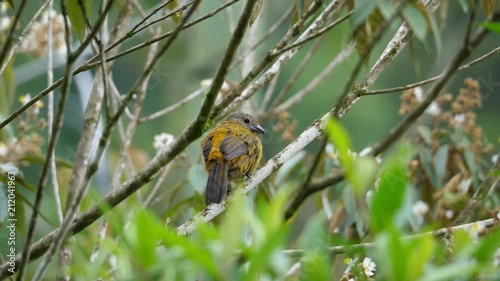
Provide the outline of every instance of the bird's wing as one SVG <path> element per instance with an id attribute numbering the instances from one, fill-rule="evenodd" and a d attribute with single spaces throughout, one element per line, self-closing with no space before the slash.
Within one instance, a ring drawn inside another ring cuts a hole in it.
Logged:
<path id="1" fill-rule="evenodd" d="M 211 150 L 211 138 L 207 138 L 209 139 L 204 143 L 202 145 L 202 151 L 203 157 L 205 161 L 208 159 L 209 154 Z"/>
<path id="2" fill-rule="evenodd" d="M 222 153 L 225 159 L 229 161 L 230 160 L 235 159 L 235 158 L 248 153 L 248 144 L 245 140 L 228 134 L 222 141 L 220 146 L 220 150 Z"/>

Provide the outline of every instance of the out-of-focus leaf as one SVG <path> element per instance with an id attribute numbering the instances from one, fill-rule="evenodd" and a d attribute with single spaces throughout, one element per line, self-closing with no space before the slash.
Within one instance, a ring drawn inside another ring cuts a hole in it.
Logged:
<path id="1" fill-rule="evenodd" d="M 190 168 L 188 172 L 188 179 L 190 183 L 193 187 L 198 193 L 203 194 L 206 186 L 207 180 L 207 175 L 202 165 L 198 163 L 194 163 Z"/>
<path id="2" fill-rule="evenodd" d="M 476 259 L 478 261 L 482 263 L 486 263 L 490 265 L 492 261 L 497 250 L 500 249 L 500 232 L 497 228 L 494 232 L 490 233 L 480 240 L 475 251 L 474 251 L 473 255 Z"/>
<path id="3" fill-rule="evenodd" d="M 422 139 L 424 140 L 426 144 L 430 145 L 432 142 L 432 133 L 428 126 L 418 126 L 417 129 L 417 131 Z"/>
<path id="4" fill-rule="evenodd" d="M 2 182 L 0 182 L 0 206 L 4 206 L 8 206 L 7 189 L 7 186 Z M 0 221 L 4 221 L 7 217 L 8 211 L 9 210 L 5 207 L 4 208 L 0 208 Z"/>
<path id="5" fill-rule="evenodd" d="M 478 187 L 477 186 L 479 185 L 478 172 L 478 167 L 476 163 L 474 153 L 469 149 L 465 149 L 464 154 L 465 160 L 468 167 L 472 175 L 474 186 Z"/>
<path id="6" fill-rule="evenodd" d="M 242 196 L 238 196 L 229 206 L 224 217 L 220 230 L 221 239 L 224 241 L 224 264 L 229 265 L 233 259 L 234 253 L 237 249 L 242 240 L 245 223 L 245 219 L 241 219 L 247 216 L 249 211 L 246 205 Z"/>
<path id="7" fill-rule="evenodd" d="M 376 5 L 376 1 L 370 0 L 359 0 L 361 1 L 356 1 L 356 6 L 354 11 L 350 18 L 351 25 L 354 30 L 358 28 L 362 23 L 368 20 L 368 18 L 374 11 L 377 6 Z"/>
<path id="8" fill-rule="evenodd" d="M 422 148 L 419 153 L 420 162 L 423 167 L 426 174 L 432 185 L 436 188 L 440 188 L 442 186 L 439 186 L 436 177 L 436 173 L 435 175 L 434 170 L 432 167 L 432 156 L 430 150 L 427 148 Z"/>
<path id="9" fill-rule="evenodd" d="M 453 242 L 454 251 L 458 253 L 465 251 L 463 250 L 465 249 L 471 245 L 472 241 L 471 237 L 470 237 L 469 233 L 464 230 L 458 230 L 454 233 L 453 238 Z"/>
<path id="10" fill-rule="evenodd" d="M 447 145 L 442 145 L 444 146 L 439 147 L 434 157 L 434 168 L 436 176 L 438 186 L 442 186 L 442 182 L 444 177 L 448 158 L 448 149 L 449 149 Z"/>
<path id="11" fill-rule="evenodd" d="M 277 231 L 267 236 L 263 244 L 252 253 L 247 273 L 244 276 L 243 280 L 259 280 L 258 276 L 265 272 L 267 267 L 268 267 L 273 256 L 273 252 L 274 252 L 283 246 L 286 240 L 286 236 L 287 232 L 283 227 Z"/>
<path id="12" fill-rule="evenodd" d="M 22 158 L 23 161 L 27 161 L 33 164 L 43 164 L 45 160 L 45 158 L 41 156 L 33 155 L 27 155 Z M 73 163 L 68 161 L 67 160 L 60 157 L 56 157 L 55 159 L 56 165 L 57 166 L 61 168 L 67 168 L 72 169 L 73 167 Z"/>
<path id="13" fill-rule="evenodd" d="M 358 23 L 356 22 L 362 19 L 352 19 L 351 24 L 354 30 L 353 37 L 355 42 L 356 48 L 359 54 L 364 54 L 365 50 L 369 47 L 372 41 L 372 37 L 379 31 L 381 22 L 383 22 L 383 17 L 379 9 L 372 10 L 373 12 L 366 16 L 363 20 L 366 19 L 364 22 Z M 363 8 L 363 10 L 368 10 L 374 1 L 368 1 L 370 2 L 367 4 L 368 8 Z M 369 54 L 365 59 L 364 63 L 368 64 L 369 60 Z M 358 12 L 358 9 L 354 10 Z M 364 16 L 363 14 L 359 17 Z"/>
<path id="14" fill-rule="evenodd" d="M 378 188 L 378 190 L 374 192 L 371 209 L 372 227 L 375 232 L 379 232 L 392 226 L 393 224 L 393 219 L 396 215 L 403 202 L 405 192 L 405 188 L 407 184 L 408 170 L 407 163 L 410 157 L 413 153 L 409 145 L 402 145 L 399 149 L 398 153 L 384 165 Z"/>
<path id="15" fill-rule="evenodd" d="M 294 24 L 301 18 L 304 13 L 304 12 L 308 10 L 312 2 L 312 0 L 295 0 L 295 13 L 293 21 L 293 25 Z"/>
<path id="16" fill-rule="evenodd" d="M 164 230 L 162 232 L 162 237 L 163 243 L 167 246 L 169 251 L 176 251 L 187 260 L 193 262 L 208 273 L 209 275 L 213 277 L 213 280 L 223 280 L 221 273 L 216 260 L 212 258 L 212 254 L 204 249 L 198 244 L 188 240 L 183 236 L 178 236 L 176 232 L 172 231 Z M 202 228 L 204 223 L 200 223 L 198 228 Z"/>
<path id="17" fill-rule="evenodd" d="M 311 250 L 306 253 L 302 260 L 302 269 L 300 273 L 298 280 L 331 280 L 331 272 L 332 268 L 330 259 L 331 260 L 330 256 L 325 249 L 318 246 L 315 250 Z"/>
<path id="18" fill-rule="evenodd" d="M 406 275 L 406 266 L 410 254 L 404 246 L 399 234 L 394 228 L 390 228 L 376 236 L 377 273 L 377 278 L 384 280 L 406 280 L 401 277 Z"/>
<path id="19" fill-rule="evenodd" d="M 0 77 L 0 100 L 3 102 L 0 102 L 0 118 L 2 119 L 9 114 L 13 98 L 15 86 L 14 72 L 12 67 L 14 58 L 12 58 L 6 67 L 4 71 Z"/>
<path id="20" fill-rule="evenodd" d="M 406 6 L 403 10 L 403 15 L 405 19 L 409 25 L 411 29 L 419 41 L 424 41 L 427 31 L 427 27 L 426 20 L 422 13 L 418 8 L 411 4 Z"/>
<path id="21" fill-rule="evenodd" d="M 428 15 L 427 20 L 428 18 L 429 25 L 433 36 L 438 58 L 441 57 L 443 45 L 442 40 L 441 31 L 437 22 L 436 18 L 432 15 Z"/>
<path id="22" fill-rule="evenodd" d="M 369 161 L 368 157 L 363 160 L 354 160 L 353 153 L 351 150 L 351 139 L 346 129 L 336 120 L 332 119 L 328 124 L 326 129 L 329 139 L 337 149 L 341 166 L 345 169 L 347 179 L 358 195 L 364 192 L 367 183 L 371 181 L 376 167 L 376 164 L 373 159 Z M 367 168 L 368 174 L 363 174 L 362 168 L 363 169 Z"/>
<path id="23" fill-rule="evenodd" d="M 287 177 L 300 162 L 301 164 L 306 154 L 304 151 L 301 151 L 295 155 L 289 160 L 285 162 L 282 166 L 277 172 L 274 181 L 277 185 L 282 184 L 283 184 Z"/>
<path id="24" fill-rule="evenodd" d="M 430 235 L 427 235 L 411 240 L 407 242 L 410 249 L 409 254 L 408 260 L 406 263 L 407 271 L 406 269 L 407 274 L 403 280 L 417 280 L 421 275 L 426 265 L 433 256 L 435 245 L 434 238 Z"/>
<path id="25" fill-rule="evenodd" d="M 279 256 L 287 237 L 288 229 L 283 221 L 283 213 L 290 193 L 290 189 L 280 189 L 280 192 L 269 202 L 262 200 L 258 200 L 257 209 L 258 219 L 252 223 L 253 219 L 249 220 L 252 225 L 256 225 L 252 228 L 254 240 L 251 246 L 248 250 L 247 256 L 249 260 L 249 266 L 243 280 L 258 280 L 261 275 L 269 270 L 269 267 L 275 266 L 285 272 L 287 268 L 283 267 L 283 262 L 287 263 L 284 256 Z M 240 212 L 241 204 L 235 208 L 235 213 L 246 218 L 253 218 L 251 211 L 247 214 Z M 280 259 L 282 263 L 273 263 L 274 259 Z M 261 233 L 262 229 L 266 233 Z"/>
<path id="26" fill-rule="evenodd" d="M 375 0 L 377 7 L 385 19 L 389 19 L 396 11 L 397 6 L 396 5 L 395 6 L 393 2 L 384 0 Z"/>
<path id="27" fill-rule="evenodd" d="M 182 11 L 179 11 L 179 12 L 175 14 L 171 17 L 173 21 L 175 24 L 179 24 L 181 20 L 182 16 Z M 174 0 L 166 6 L 172 11 L 176 10 L 179 6 L 179 2 L 178 0 Z"/>
<path id="28" fill-rule="evenodd" d="M 89 0 L 67 0 L 66 3 L 68 16 L 73 27 L 76 33 L 79 40 L 82 41 L 84 39 L 87 27 L 87 24 L 83 12 L 79 3 L 79 1 L 83 1 L 83 5 L 85 9 L 85 16 L 90 17 L 92 6 L 93 1 Z"/>
<path id="29" fill-rule="evenodd" d="M 435 244 L 434 239 L 431 235 L 423 236 L 406 240 L 401 238 L 401 235 L 395 229 L 391 228 L 376 236 L 376 251 L 374 255 L 380 263 L 377 263 L 377 279 L 384 280 L 417 280 L 422 273 L 428 261 L 433 258 Z"/>
<path id="30" fill-rule="evenodd" d="M 125 236 L 132 251 L 135 256 L 136 260 L 140 262 L 142 266 L 147 268 L 155 264 L 156 259 L 155 248 L 160 237 L 160 233 L 164 231 L 163 226 L 155 216 L 145 209 L 138 211 L 132 220 L 130 225 L 125 232 Z"/>
<path id="31" fill-rule="evenodd" d="M 377 163 L 373 157 L 363 156 L 365 157 L 359 157 L 354 159 L 352 166 L 351 172 L 352 174 L 351 178 L 353 187 L 357 194 L 364 194 L 369 186 L 373 183 L 377 170 Z"/>
<path id="32" fill-rule="evenodd" d="M 430 267 L 426 270 L 424 275 L 417 281 L 431 281 L 454 280 L 466 280 L 470 280 L 466 277 L 471 277 L 472 274 L 477 271 L 478 266 L 476 264 L 466 261 L 461 261 L 455 262 L 450 264 L 439 267 Z"/>
<path id="33" fill-rule="evenodd" d="M 496 5 L 497 0 L 481 0 L 483 12 L 486 18 L 491 18 L 493 15 L 495 11 Z"/>
<path id="34" fill-rule="evenodd" d="M 255 21 L 259 15 L 262 10 L 264 0 L 255 0 L 257 1 L 254 6 L 250 17 L 249 25 L 251 26 Z"/>
<path id="35" fill-rule="evenodd" d="M 461 6 L 464 13 L 467 13 L 469 10 L 469 5 L 468 0 L 461 0 L 457 1 L 459 2 Z"/>
<path id="36" fill-rule="evenodd" d="M 484 28 L 497 33 L 500 33 L 500 23 L 498 22 L 488 22 L 481 24 L 482 28 L 483 26 Z"/>

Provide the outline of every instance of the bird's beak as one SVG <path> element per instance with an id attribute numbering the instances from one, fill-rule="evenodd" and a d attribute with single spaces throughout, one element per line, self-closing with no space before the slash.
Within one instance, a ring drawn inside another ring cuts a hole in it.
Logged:
<path id="1" fill-rule="evenodd" d="M 259 133 L 262 134 L 266 134 L 265 130 L 258 124 L 256 125 L 249 126 L 250 130 L 253 132 Z"/>

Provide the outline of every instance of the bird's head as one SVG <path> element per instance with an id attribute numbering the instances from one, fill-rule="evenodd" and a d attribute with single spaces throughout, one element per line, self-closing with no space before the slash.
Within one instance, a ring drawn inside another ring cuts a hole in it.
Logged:
<path id="1" fill-rule="evenodd" d="M 237 123 L 247 128 L 251 131 L 255 133 L 264 134 L 266 133 L 264 129 L 258 123 L 256 119 L 252 116 L 248 114 L 241 112 L 237 112 L 229 115 L 227 118 L 228 121 L 232 121 Z"/>

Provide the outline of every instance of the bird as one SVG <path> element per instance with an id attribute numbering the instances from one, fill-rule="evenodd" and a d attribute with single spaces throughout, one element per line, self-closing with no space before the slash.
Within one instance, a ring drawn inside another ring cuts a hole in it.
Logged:
<path id="1" fill-rule="evenodd" d="M 205 165 L 205 169 L 208 173 L 208 178 L 205 193 L 205 202 L 207 206 L 213 203 L 220 203 L 227 193 L 229 180 L 234 180 L 244 177 L 242 176 L 250 177 L 252 172 L 256 169 L 262 156 L 262 143 L 258 134 L 266 134 L 265 130 L 258 123 L 254 117 L 246 113 L 240 112 L 236 112 L 231 114 L 223 121 L 215 126 L 204 136 L 200 142 L 200 146 Z"/>

